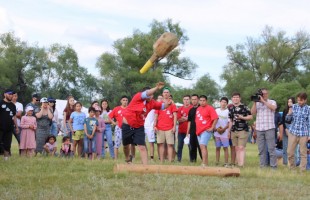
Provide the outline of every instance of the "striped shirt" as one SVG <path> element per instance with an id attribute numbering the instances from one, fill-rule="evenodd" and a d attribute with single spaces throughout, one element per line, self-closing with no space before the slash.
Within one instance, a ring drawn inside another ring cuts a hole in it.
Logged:
<path id="1" fill-rule="evenodd" d="M 275 111 L 274 111 L 267 107 L 264 103 L 258 102 L 256 102 L 257 113 L 256 116 L 256 130 L 259 131 L 264 131 L 272 129 L 276 128 L 275 127 Z M 267 102 L 272 105 L 275 105 L 276 107 L 276 102 L 273 100 L 269 100 L 268 98 Z"/>
<path id="2" fill-rule="evenodd" d="M 310 121 L 309 117 L 310 113 L 310 109 L 308 105 L 300 106 L 298 104 L 294 104 L 292 108 L 293 120 L 289 129 L 289 132 L 298 137 L 309 136 L 309 131 Z"/>

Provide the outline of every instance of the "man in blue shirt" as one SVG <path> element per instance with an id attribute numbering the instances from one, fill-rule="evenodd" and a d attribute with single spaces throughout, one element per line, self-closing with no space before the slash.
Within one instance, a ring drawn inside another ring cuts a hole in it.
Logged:
<path id="1" fill-rule="evenodd" d="M 294 104 L 292 107 L 289 111 L 288 115 L 292 114 L 293 118 L 293 120 L 289 129 L 288 140 L 288 152 L 289 168 L 292 169 L 296 167 L 294 155 L 296 146 L 298 144 L 300 145 L 300 149 L 301 161 L 300 168 L 301 172 L 306 170 L 307 158 L 307 143 L 309 135 L 310 119 L 310 109 L 308 105 L 306 105 L 307 99 L 307 94 L 305 93 L 299 93 L 297 96 L 297 104 Z"/>

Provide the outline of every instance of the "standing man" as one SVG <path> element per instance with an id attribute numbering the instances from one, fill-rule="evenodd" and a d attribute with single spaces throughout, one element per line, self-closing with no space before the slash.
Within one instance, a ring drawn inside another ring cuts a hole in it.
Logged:
<path id="1" fill-rule="evenodd" d="M 34 111 L 38 111 L 39 109 L 40 98 L 38 94 L 36 93 L 32 95 L 32 101 L 26 105 L 26 107 L 31 106 L 34 108 Z M 33 112 L 33 116 L 35 116 L 35 112 Z"/>
<path id="2" fill-rule="evenodd" d="M 218 120 L 218 116 L 214 108 L 207 103 L 207 96 L 203 95 L 202 94 L 199 98 L 199 100 L 200 106 L 197 108 L 196 113 L 195 119 L 196 125 L 196 134 L 198 137 L 198 139 L 202 154 L 202 161 L 203 161 L 202 165 L 203 167 L 208 165 L 208 151 L 207 146 L 210 139 L 215 128 L 215 126 Z"/>
<path id="3" fill-rule="evenodd" d="M 289 109 L 288 115 L 293 115 L 293 120 L 290 127 L 289 126 L 288 137 L 288 154 L 289 168 L 293 170 L 296 166 L 295 159 L 294 157 L 296 145 L 299 144 L 300 150 L 301 163 L 300 164 L 300 171 L 304 171 L 306 170 L 307 160 L 307 143 L 309 138 L 310 124 L 310 109 L 308 105 L 306 105 L 307 99 L 307 94 L 305 93 L 299 93 L 297 96 L 297 104 L 293 104 L 291 109 Z"/>
<path id="4" fill-rule="evenodd" d="M 154 159 L 154 144 L 156 140 L 155 130 L 154 129 L 155 111 L 153 108 L 148 114 L 145 120 L 144 126 L 146 135 L 147 135 L 148 140 L 150 148 L 150 159 L 153 163 Z M 158 95 L 157 100 L 157 102 L 161 102 L 163 101 L 163 97 L 162 95 Z M 159 152 L 158 150 L 158 154 L 159 156 Z"/>
<path id="5" fill-rule="evenodd" d="M 266 144 L 270 157 L 270 167 L 275 168 L 277 167 L 277 159 L 275 149 L 275 125 L 274 121 L 275 117 L 275 112 L 277 105 L 275 101 L 268 99 L 268 90 L 265 88 L 261 89 L 262 96 L 260 96 L 259 102 L 254 102 L 253 107 L 252 105 L 251 111 L 252 115 L 256 115 L 256 123 L 257 137 L 257 141 L 260 159 L 260 167 L 266 167 L 267 165 L 266 154 L 267 156 L 266 149 Z"/>
<path id="6" fill-rule="evenodd" d="M 119 148 L 121 147 L 122 139 L 122 128 L 121 130 L 123 118 L 123 113 L 126 108 L 128 104 L 128 97 L 126 96 L 122 96 L 120 100 L 121 105 L 114 108 L 108 115 L 111 120 L 112 124 L 115 125 L 114 138 L 115 139 L 114 150 L 115 159 L 117 160 L 118 158 Z M 133 156 L 132 147 L 134 150 L 135 146 L 133 144 L 131 147 L 131 156 Z"/>
<path id="7" fill-rule="evenodd" d="M 6 89 L 4 93 L 4 99 L 0 101 L 0 144 L 4 145 L 1 147 L 4 151 L 4 160 L 8 160 L 10 155 L 11 146 L 12 140 L 12 133 L 15 125 L 15 130 L 18 135 L 19 131 L 16 118 L 16 107 L 12 101 L 14 91 L 10 89 Z"/>
<path id="8" fill-rule="evenodd" d="M 165 109 L 172 103 L 168 101 L 164 102 L 166 103 L 156 102 L 153 98 L 153 94 L 157 91 L 164 87 L 164 83 L 159 81 L 154 88 L 145 88 L 140 92 L 134 95 L 133 99 L 131 101 L 123 114 L 122 135 L 124 150 L 125 155 L 127 163 L 131 163 L 129 152 L 130 152 L 130 144 L 137 145 L 140 152 L 142 163 L 146 165 L 148 163 L 146 146 L 145 145 L 145 140 L 144 121 L 148 113 L 153 109 Z"/>
<path id="9" fill-rule="evenodd" d="M 16 107 L 16 115 L 17 125 L 19 130 L 19 134 L 16 133 L 16 129 L 13 129 L 13 133 L 19 145 L 20 143 L 20 136 L 21 130 L 20 125 L 23 109 L 23 105 L 19 102 L 17 102 L 18 96 L 19 95 L 15 92 L 13 95 L 12 99 L 12 103 L 14 103 Z"/>
<path id="10" fill-rule="evenodd" d="M 199 153 L 201 159 L 202 159 L 202 155 L 201 150 L 199 145 L 198 140 L 196 133 L 196 126 L 195 119 L 196 111 L 198 107 L 199 106 L 198 101 L 199 96 L 197 94 L 193 94 L 192 96 L 191 94 L 191 100 L 192 108 L 189 110 L 188 119 L 187 136 L 188 137 L 190 138 L 189 145 L 189 152 L 190 162 L 196 162 L 197 158 L 197 148 Z"/>
<path id="11" fill-rule="evenodd" d="M 178 148 L 177 153 L 178 161 L 181 162 L 182 158 L 182 152 L 184 144 L 184 140 L 186 136 L 188 125 L 188 115 L 189 111 L 192 107 L 190 104 L 190 95 L 187 95 L 183 96 L 183 106 L 182 106 L 178 109 L 177 118 L 178 123 L 179 121 L 178 136 Z"/>
<path id="12" fill-rule="evenodd" d="M 163 163 L 165 159 L 164 152 L 164 148 L 165 142 L 167 145 L 167 151 L 169 163 L 170 162 L 174 161 L 173 160 L 175 149 L 174 150 L 175 136 L 176 129 L 177 115 L 177 109 L 175 105 L 176 104 L 173 104 L 167 108 L 163 110 L 156 110 L 155 115 L 154 126 L 156 126 L 157 134 L 157 142 L 160 154 L 160 159 L 161 163 Z M 170 89 L 166 86 L 163 90 L 163 97 L 164 101 L 169 101 L 170 93 Z"/>
<path id="13" fill-rule="evenodd" d="M 229 129 L 229 133 L 231 133 L 231 136 L 232 144 L 235 149 L 238 164 L 239 168 L 244 166 L 246 144 L 248 139 L 248 132 L 249 130 L 248 126 L 247 121 L 251 120 L 252 118 L 251 112 L 249 108 L 243 104 L 241 104 L 241 100 L 240 93 L 233 93 L 232 96 L 232 100 L 233 106 L 229 108 L 229 116 L 230 120 Z M 234 157 L 232 157 L 232 164 L 231 162 L 232 167 L 234 166 L 235 162 Z"/>

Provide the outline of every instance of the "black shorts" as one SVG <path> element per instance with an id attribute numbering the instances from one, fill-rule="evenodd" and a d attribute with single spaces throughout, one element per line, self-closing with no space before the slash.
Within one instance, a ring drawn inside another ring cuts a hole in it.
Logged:
<path id="1" fill-rule="evenodd" d="M 145 145 L 145 137 L 144 126 L 138 127 L 140 128 L 135 128 L 131 127 L 127 124 L 123 123 L 122 126 L 122 141 L 124 146 L 125 146 L 129 144 L 141 145 Z"/>

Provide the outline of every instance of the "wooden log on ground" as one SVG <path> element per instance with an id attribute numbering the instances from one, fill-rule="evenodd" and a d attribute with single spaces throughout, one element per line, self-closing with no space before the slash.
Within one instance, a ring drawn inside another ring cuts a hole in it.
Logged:
<path id="1" fill-rule="evenodd" d="M 213 167 L 191 166 L 164 165 L 153 165 L 131 164 L 116 164 L 114 167 L 114 173 L 129 172 L 140 173 L 144 174 L 153 173 L 173 174 L 190 175 L 213 176 L 228 177 L 233 176 L 237 177 L 240 176 L 240 170 L 239 168 L 235 168 Z"/>

